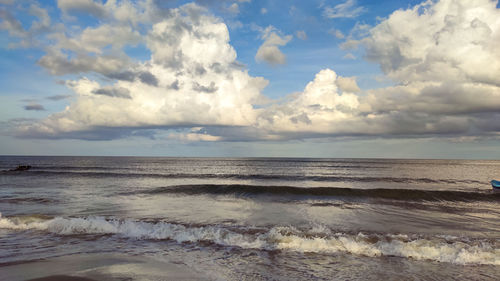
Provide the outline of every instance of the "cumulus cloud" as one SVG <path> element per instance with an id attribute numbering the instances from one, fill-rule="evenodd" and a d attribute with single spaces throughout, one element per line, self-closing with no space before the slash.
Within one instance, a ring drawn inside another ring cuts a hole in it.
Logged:
<path id="1" fill-rule="evenodd" d="M 326 69 L 321 71 L 317 74 L 312 82 L 308 83 L 303 92 L 297 93 L 289 97 L 287 102 L 267 108 L 259 117 L 257 127 L 258 127 L 268 132 L 268 139 L 276 139 L 292 137 L 296 137 L 299 135 L 311 135 L 351 133 L 353 129 L 351 126 L 352 120 L 356 118 L 360 104 L 359 99 L 355 94 L 344 90 L 347 88 L 353 88 L 352 82 L 345 83 L 346 80 L 352 81 L 352 78 L 345 78 L 339 84 L 339 76 L 332 70 Z M 344 91 L 337 85 L 342 83 Z M 352 84 L 347 86 L 343 84 Z"/>
<path id="2" fill-rule="evenodd" d="M 21 127 L 18 133 L 22 136 L 67 137 L 80 137 L 82 132 L 91 132 L 105 128 L 137 128 L 220 125 L 225 126 L 249 126 L 254 123 L 259 111 L 252 106 L 264 98 L 259 94 L 268 82 L 262 78 L 249 76 L 247 72 L 239 67 L 236 58 L 236 53 L 229 43 L 229 34 L 226 25 L 217 18 L 208 14 L 205 9 L 193 4 L 188 4 L 170 11 L 170 16 L 154 24 L 146 37 L 146 45 L 151 52 L 151 60 L 143 63 L 139 63 L 122 70 L 119 80 L 110 85 L 102 85 L 97 81 L 85 78 L 65 83 L 76 93 L 76 100 L 62 112 L 54 114 L 37 123 Z"/>
<path id="3" fill-rule="evenodd" d="M 287 102 L 267 108 L 259 117 L 257 127 L 267 132 L 269 139 L 278 138 L 315 137 L 327 135 L 352 135 L 401 136 L 491 134 L 498 134 L 498 120 L 500 109 L 500 57 L 496 44 L 500 41 L 500 11 L 494 2 L 487 0 L 467 1 L 443 0 L 438 2 L 427 1 L 410 9 L 396 11 L 373 28 L 358 24 L 354 31 L 365 37 L 358 41 L 364 48 L 368 59 L 378 63 L 386 75 L 395 81 L 395 86 L 369 90 L 362 95 L 354 95 L 360 90 L 353 78 L 340 77 L 330 70 L 322 70 L 303 92 L 290 96 Z"/>
<path id="4" fill-rule="evenodd" d="M 362 13 L 365 11 L 365 7 L 357 6 L 356 0 L 346 0 L 346 1 L 333 7 L 329 6 L 326 6 L 323 11 L 323 15 L 328 18 L 353 18 L 357 17 Z"/>
<path id="5" fill-rule="evenodd" d="M 280 35 L 278 30 L 274 26 L 270 26 L 262 30 L 262 35 L 261 37 L 264 41 L 262 45 L 259 48 L 255 57 L 257 62 L 265 62 L 272 65 L 285 64 L 286 62 L 286 57 L 279 48 L 279 46 L 284 46 L 292 39 L 292 35 Z"/>
<path id="6" fill-rule="evenodd" d="M 374 111 L 386 111 L 394 107 L 405 112 L 423 112 L 436 115 L 490 112 L 498 111 L 500 103 L 500 53 L 497 46 L 500 41 L 500 11 L 494 2 L 487 0 L 467 1 L 443 0 L 436 3 L 426 2 L 404 11 L 396 11 L 389 18 L 370 30 L 370 35 L 362 40 L 367 58 L 380 64 L 383 71 L 399 85 L 385 89 L 372 90 L 369 98 Z"/>

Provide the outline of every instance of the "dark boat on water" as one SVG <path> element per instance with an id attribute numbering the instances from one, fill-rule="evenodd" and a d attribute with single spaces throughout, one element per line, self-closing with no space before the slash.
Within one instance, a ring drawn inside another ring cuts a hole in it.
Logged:
<path id="1" fill-rule="evenodd" d="M 493 181 L 492 179 L 491 184 L 494 190 L 495 189 L 499 189 L 500 191 L 500 181 L 494 180 Z"/>
<path id="2" fill-rule="evenodd" d="M 31 167 L 30 165 L 18 165 L 17 168 L 9 170 L 12 171 L 26 171 L 32 168 Z"/>

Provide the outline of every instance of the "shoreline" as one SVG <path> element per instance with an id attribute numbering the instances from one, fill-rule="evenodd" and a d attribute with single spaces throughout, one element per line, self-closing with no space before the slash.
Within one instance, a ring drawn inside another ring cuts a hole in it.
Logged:
<path id="1" fill-rule="evenodd" d="M 128 280 L 209 280 L 206 278 L 197 274 L 194 270 L 185 265 L 157 260 L 149 257 L 121 254 L 104 253 L 106 254 L 80 254 L 57 257 L 23 263 L 18 263 L 4 266 L 0 266 L 0 276 L 6 280 L 15 281 L 95 281 L 107 280 L 111 281 Z"/>

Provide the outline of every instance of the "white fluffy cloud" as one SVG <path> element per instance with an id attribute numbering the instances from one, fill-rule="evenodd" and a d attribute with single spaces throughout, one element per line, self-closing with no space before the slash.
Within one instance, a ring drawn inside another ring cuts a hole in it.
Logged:
<path id="1" fill-rule="evenodd" d="M 318 134 L 349 133 L 348 126 L 344 126 L 354 118 L 359 105 L 359 98 L 353 93 L 341 90 L 339 86 L 339 78 L 335 72 L 329 69 L 325 69 L 318 73 L 312 82 L 308 83 L 303 92 L 297 93 L 291 96 L 287 102 L 267 108 L 265 112 L 259 116 L 257 127 L 269 132 L 269 138 L 280 138 L 281 135 L 294 134 Z"/>

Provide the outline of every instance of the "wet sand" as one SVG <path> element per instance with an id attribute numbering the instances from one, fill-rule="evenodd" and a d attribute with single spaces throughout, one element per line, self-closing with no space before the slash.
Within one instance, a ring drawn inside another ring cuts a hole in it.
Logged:
<path id="1" fill-rule="evenodd" d="M 147 257 L 130 256 L 119 254 L 79 254 L 23 263 L 0 266 L 0 276 L 2 276 L 2 280 L 19 281 L 105 281 L 142 280 L 208 280 L 185 265 L 169 263 L 160 261 Z"/>
<path id="2" fill-rule="evenodd" d="M 52 275 L 54 276 L 50 276 L 32 279 L 26 280 L 29 281 L 96 281 L 98 280 L 82 277 L 78 277 L 67 275 Z"/>

